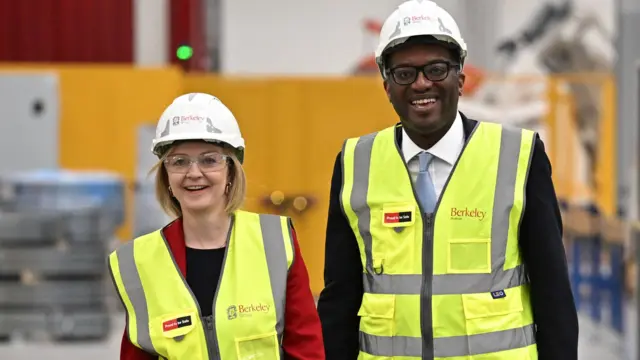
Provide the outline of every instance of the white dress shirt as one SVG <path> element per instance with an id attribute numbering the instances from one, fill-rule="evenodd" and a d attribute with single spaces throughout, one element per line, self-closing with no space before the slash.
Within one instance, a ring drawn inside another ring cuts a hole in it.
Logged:
<path id="1" fill-rule="evenodd" d="M 425 151 L 433 155 L 433 159 L 429 165 L 428 170 L 434 185 L 436 196 L 439 197 L 448 179 L 453 167 L 461 153 L 465 142 L 463 126 L 460 113 L 458 113 L 451 127 L 440 140 L 429 149 L 422 149 L 411 140 L 403 127 L 402 132 L 402 152 L 408 166 L 412 181 L 415 183 L 419 169 L 418 157 L 417 156 L 420 152 Z"/>

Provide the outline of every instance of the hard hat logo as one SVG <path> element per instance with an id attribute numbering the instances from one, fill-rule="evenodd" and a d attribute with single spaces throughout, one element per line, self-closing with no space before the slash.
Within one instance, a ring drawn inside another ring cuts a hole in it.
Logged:
<path id="1" fill-rule="evenodd" d="M 417 16 L 405 17 L 404 20 L 404 25 L 406 26 L 413 22 L 414 23 L 419 23 L 423 21 L 432 21 L 436 20 L 434 18 L 427 15 L 422 14 Z"/>
<path id="2" fill-rule="evenodd" d="M 201 116 L 191 115 L 187 115 L 185 116 L 181 116 L 180 119 L 180 123 L 185 124 L 189 122 L 195 122 L 202 123 L 205 119 L 205 118 Z"/>

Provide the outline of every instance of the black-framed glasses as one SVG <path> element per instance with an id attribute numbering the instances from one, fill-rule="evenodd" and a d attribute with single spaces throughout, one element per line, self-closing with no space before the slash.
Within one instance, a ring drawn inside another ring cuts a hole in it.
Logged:
<path id="1" fill-rule="evenodd" d="M 409 85 L 415 82 L 420 72 L 422 72 L 427 79 L 432 82 L 440 82 L 447 78 L 452 68 L 458 71 L 460 67 L 459 64 L 445 61 L 439 61 L 419 66 L 400 66 L 390 69 L 389 71 L 394 82 L 400 85 Z"/>
<path id="2" fill-rule="evenodd" d="M 165 166 L 168 172 L 173 173 L 187 173 L 191 167 L 191 165 L 195 163 L 202 172 L 213 172 L 221 170 L 226 166 L 229 156 L 223 154 L 212 152 L 214 153 L 207 153 L 192 157 L 185 155 L 179 155 L 181 154 L 167 156 L 164 161 Z"/>

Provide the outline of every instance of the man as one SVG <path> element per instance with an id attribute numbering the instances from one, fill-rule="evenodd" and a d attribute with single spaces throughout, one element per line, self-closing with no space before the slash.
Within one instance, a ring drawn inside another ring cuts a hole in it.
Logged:
<path id="1" fill-rule="evenodd" d="M 400 123 L 382 131 L 346 141 L 337 158 L 332 179 L 326 241 L 325 284 L 318 305 L 328 360 L 381 359 L 400 358 L 407 359 L 577 360 L 578 325 L 562 241 L 562 225 L 551 177 L 551 168 L 541 140 L 535 132 L 470 120 L 456 110 L 465 78 L 461 70 L 468 51 L 453 17 L 434 3 L 426 0 L 410 0 L 399 6 L 384 23 L 376 56 L 388 97 L 400 118 Z"/>

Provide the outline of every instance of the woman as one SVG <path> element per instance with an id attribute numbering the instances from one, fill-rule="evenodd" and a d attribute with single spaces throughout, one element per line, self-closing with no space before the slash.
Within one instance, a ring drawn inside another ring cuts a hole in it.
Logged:
<path id="1" fill-rule="evenodd" d="M 109 256 L 110 272 L 127 313 L 127 324 L 122 342 L 120 360 L 135 360 L 165 358 L 194 360 L 271 359 L 324 359 L 321 327 L 310 288 L 308 276 L 291 221 L 284 217 L 239 211 L 245 196 L 246 184 L 242 164 L 244 156 L 244 142 L 235 118 L 228 108 L 212 95 L 196 93 L 177 97 L 161 116 L 151 150 L 161 159 L 156 167 L 156 195 L 163 209 L 178 219 L 161 229 L 122 245 Z"/>

